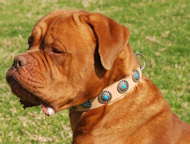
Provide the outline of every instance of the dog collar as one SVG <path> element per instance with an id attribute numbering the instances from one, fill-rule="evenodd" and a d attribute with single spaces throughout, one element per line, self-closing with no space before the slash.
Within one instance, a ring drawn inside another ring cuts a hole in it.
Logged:
<path id="1" fill-rule="evenodd" d="M 77 111 L 86 111 L 100 107 L 104 105 L 110 105 L 119 100 L 127 96 L 127 94 L 133 90 L 137 84 L 141 79 L 142 75 L 141 68 L 136 68 L 138 69 L 133 70 L 131 74 L 123 79 L 120 80 L 103 89 L 101 93 L 96 98 L 92 99 L 91 99 L 80 105 L 73 108 Z"/>

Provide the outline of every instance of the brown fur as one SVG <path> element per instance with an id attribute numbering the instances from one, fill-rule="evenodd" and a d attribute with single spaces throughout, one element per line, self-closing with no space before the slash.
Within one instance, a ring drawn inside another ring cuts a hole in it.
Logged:
<path id="1" fill-rule="evenodd" d="M 25 107 L 37 105 L 41 104 L 45 104 L 54 108 L 56 112 L 81 104 L 87 100 L 98 96 L 102 89 L 130 74 L 134 69 L 138 67 L 138 62 L 128 42 L 129 37 L 129 33 L 127 28 L 100 14 L 81 11 L 56 11 L 42 18 L 35 26 L 29 39 L 29 50 L 15 58 L 15 63 L 11 69 L 7 72 L 7 79 L 14 93 L 18 96 Z M 158 88 L 147 78 L 143 76 L 142 80 L 132 92 L 128 93 L 126 97 L 109 106 L 105 105 L 101 107 L 84 112 L 78 112 L 74 109 L 70 109 L 70 118 L 73 135 L 73 144 L 108 144 L 112 143 L 117 144 L 190 144 L 190 126 L 180 121 L 171 111 L 169 106 L 162 96 Z"/>

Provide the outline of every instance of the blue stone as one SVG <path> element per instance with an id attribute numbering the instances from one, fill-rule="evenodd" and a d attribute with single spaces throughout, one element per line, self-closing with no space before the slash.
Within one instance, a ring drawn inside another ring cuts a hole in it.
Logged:
<path id="1" fill-rule="evenodd" d="M 126 89 L 127 87 L 126 83 L 125 85 L 124 83 L 121 87 L 123 88 L 121 89 Z"/>
<path id="2" fill-rule="evenodd" d="M 128 90 L 129 84 L 128 86 L 128 81 L 125 80 L 121 80 L 118 85 L 117 88 L 117 89 L 119 93 L 123 93 Z"/>
<path id="3" fill-rule="evenodd" d="M 108 91 L 103 91 L 99 96 L 98 98 L 99 102 L 103 104 L 106 103 L 107 103 L 111 100 L 112 96 L 110 92 Z"/>
<path id="4" fill-rule="evenodd" d="M 102 98 L 102 100 L 107 101 L 109 100 L 110 96 L 108 95 L 103 95 Z"/>
<path id="5" fill-rule="evenodd" d="M 80 105 L 85 108 L 90 108 L 91 106 L 91 102 L 90 101 L 86 101 L 86 102 Z"/>
<path id="6" fill-rule="evenodd" d="M 133 81 L 137 82 L 140 78 L 140 74 L 139 71 L 135 70 L 133 74 Z"/>

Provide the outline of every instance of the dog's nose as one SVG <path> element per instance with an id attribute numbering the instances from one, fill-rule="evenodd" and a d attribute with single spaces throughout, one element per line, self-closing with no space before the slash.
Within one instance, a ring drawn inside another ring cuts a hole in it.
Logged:
<path id="1" fill-rule="evenodd" d="M 14 58 L 13 67 L 18 68 L 23 66 L 27 64 L 27 61 L 25 57 L 23 56 L 17 56 Z"/>

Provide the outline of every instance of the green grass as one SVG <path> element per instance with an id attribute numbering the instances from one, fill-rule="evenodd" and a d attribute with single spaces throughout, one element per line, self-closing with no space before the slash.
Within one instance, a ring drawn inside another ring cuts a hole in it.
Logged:
<path id="1" fill-rule="evenodd" d="M 12 62 L 12 58 L 19 53 L 25 51 L 27 47 L 27 39 L 35 22 L 41 17 L 53 10 L 60 9 L 80 9 L 100 12 L 108 16 L 125 25 L 129 28 L 131 33 L 130 42 L 135 51 L 142 52 L 146 58 L 147 67 L 144 71 L 145 75 L 149 77 L 161 90 L 165 97 L 171 105 L 173 111 L 179 115 L 181 119 L 190 123 L 190 37 L 190 4 L 189 0 L 82 0 L 10 0 L 0 0 L 0 144 L 67 144 L 71 143 L 71 133 L 68 118 L 67 111 L 63 111 L 51 117 L 45 117 L 40 111 L 39 107 L 30 108 L 26 110 L 23 109 L 18 100 L 11 92 L 5 80 L 5 73 Z"/>

